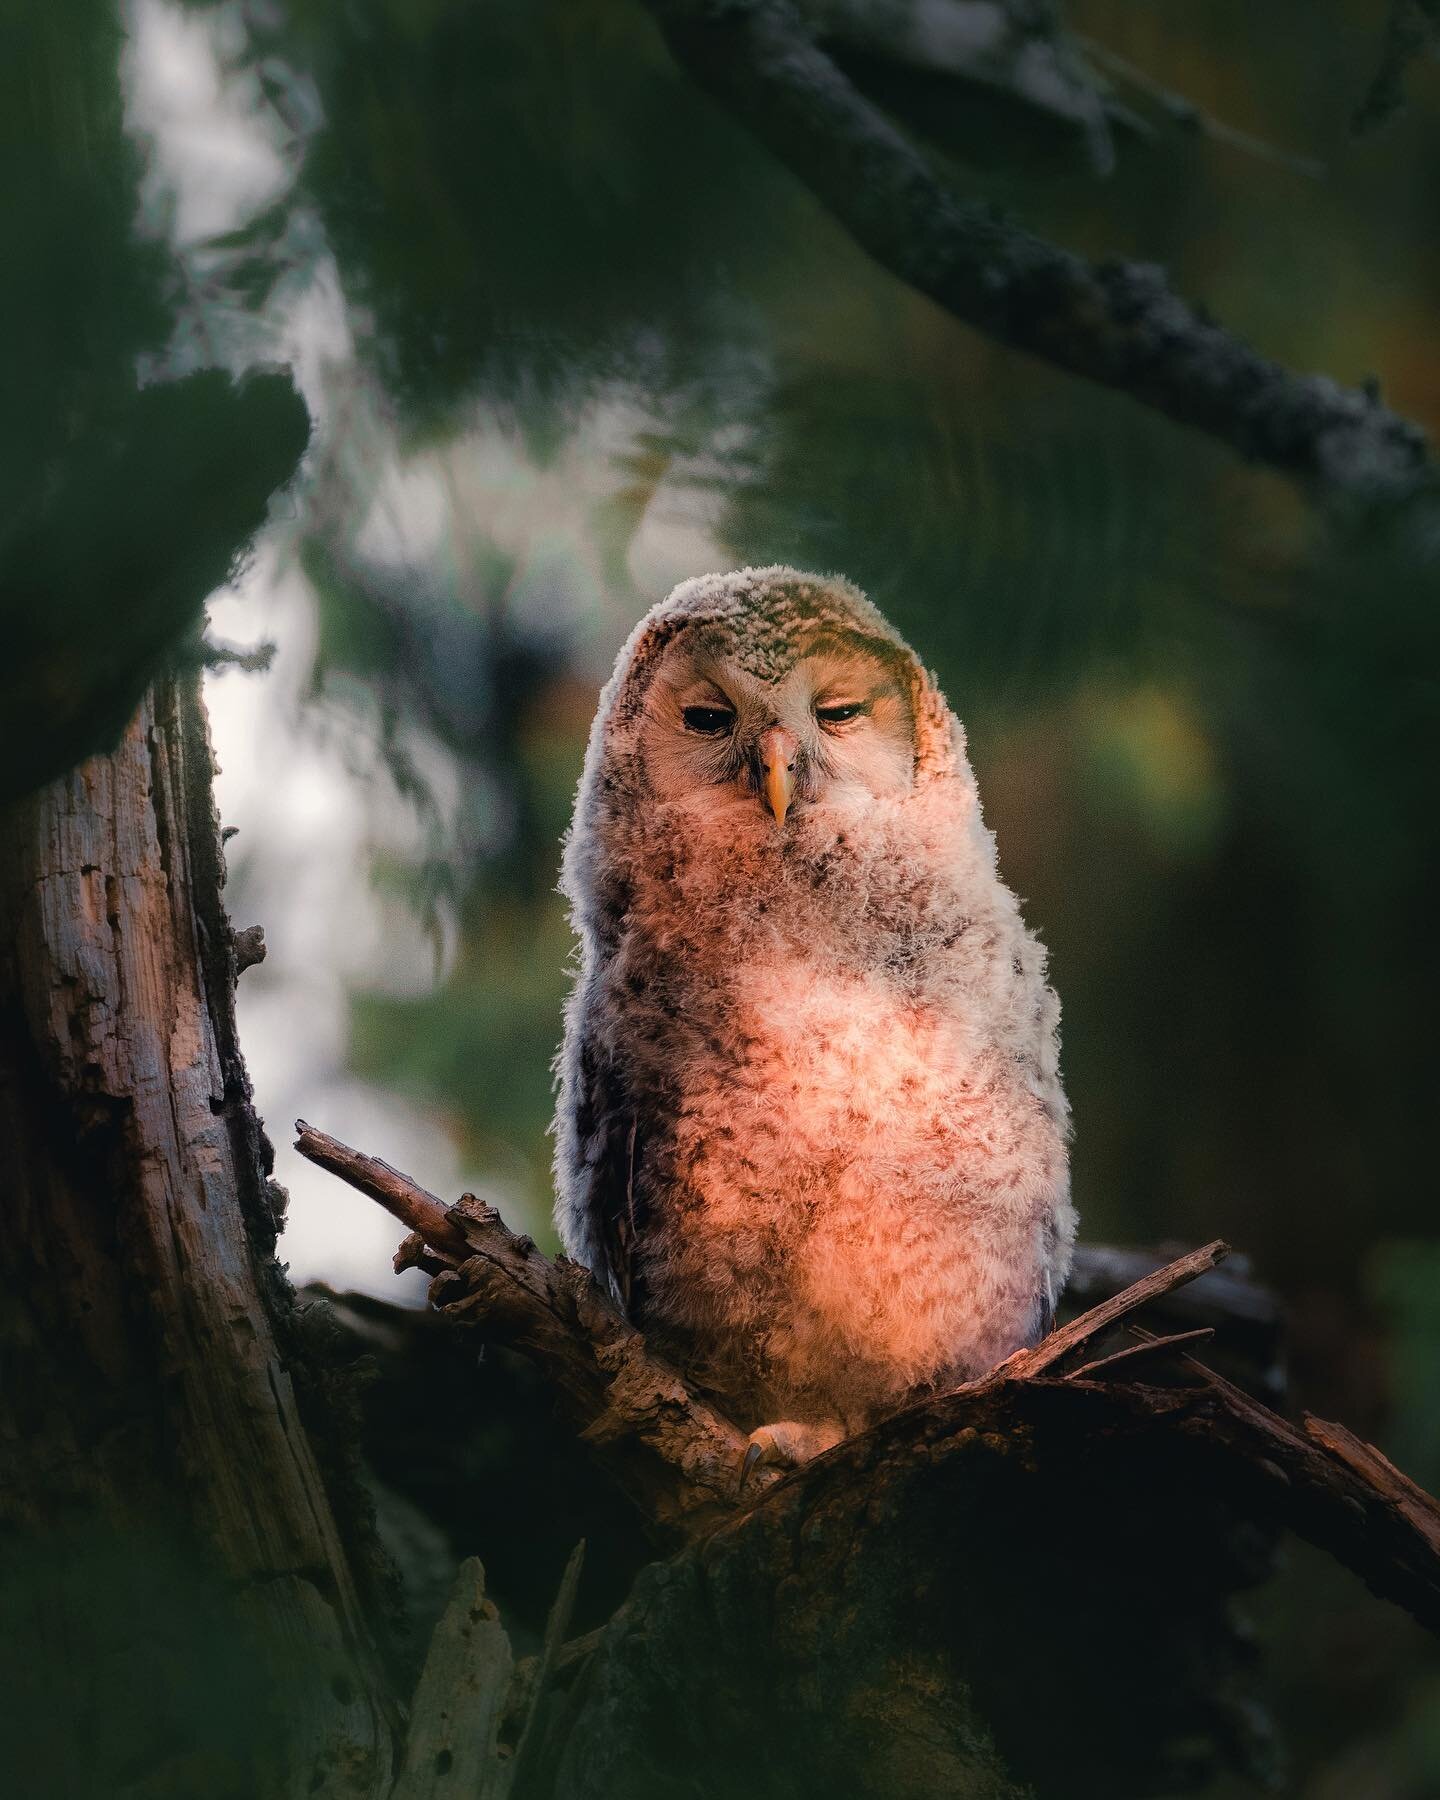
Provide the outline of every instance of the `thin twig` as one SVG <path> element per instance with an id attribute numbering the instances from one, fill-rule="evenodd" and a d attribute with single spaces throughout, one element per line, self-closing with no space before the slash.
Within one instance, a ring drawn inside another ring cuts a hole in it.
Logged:
<path id="1" fill-rule="evenodd" d="M 1224 1240 L 1216 1240 L 1153 1272 L 1123 1291 L 1050 1334 L 1036 1346 L 1016 1352 L 995 1371 L 995 1376 L 1013 1380 L 1032 1379 L 1127 1315 L 1214 1268 L 1230 1251 Z"/>
<path id="2" fill-rule="evenodd" d="M 1115 1364 L 1178 1345 L 1214 1337 L 1214 1327 L 1201 1327 L 1162 1337 L 1144 1333 L 1141 1341 L 1085 1364 L 1065 1375 L 1064 1379 L 1072 1382 L 1081 1380 Z"/>
<path id="3" fill-rule="evenodd" d="M 1152 100 L 1176 126 L 1217 142 L 1222 143 L 1309 179 L 1323 179 L 1328 172 L 1323 161 L 1280 149 L 1260 138 L 1220 120 L 1105 45 L 1082 35 L 1075 40 L 1093 61 Z"/>

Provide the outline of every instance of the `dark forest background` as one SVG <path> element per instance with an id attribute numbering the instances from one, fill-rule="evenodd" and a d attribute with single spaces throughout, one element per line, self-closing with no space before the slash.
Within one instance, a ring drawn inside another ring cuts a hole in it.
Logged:
<path id="1" fill-rule="evenodd" d="M 380 1110 L 347 1135 L 397 1162 L 380 1099 L 392 1095 L 514 1223 L 547 1240 L 550 1074 L 570 941 L 553 878 L 598 683 L 630 623 L 675 579 L 709 564 L 788 561 L 857 579 L 934 666 L 963 719 L 1004 871 L 1051 950 L 1076 1127 L 1075 1183 L 1085 1237 L 1131 1244 L 1230 1239 L 1286 1301 L 1295 1397 L 1374 1439 L 1423 1484 L 1440 1486 L 1440 1237 L 1434 1155 L 1437 598 L 1433 559 L 1311 507 L 1289 483 L 1148 412 L 986 342 L 873 266 L 800 186 L 675 70 L 645 10 L 627 0 L 295 0 L 214 7 L 11 2 L 4 9 L 4 494 L 6 751 L 15 786 L 107 741 L 166 647 L 223 662 L 194 625 L 195 600 L 216 588 L 227 632 L 264 636 L 224 588 L 230 550 L 310 443 L 236 585 L 297 675 L 256 718 L 277 738 L 231 867 L 273 946 L 241 997 L 282 1021 L 305 1005 L 301 963 L 328 955 L 346 1006 L 334 1057 Z M 1386 9 L 1367 1 L 1069 0 L 1064 39 L 1047 7 L 1013 9 L 1084 104 L 1041 105 L 1002 64 L 973 85 L 852 59 L 964 186 L 1084 254 L 1138 256 L 1281 362 L 1365 382 L 1433 433 L 1440 424 L 1440 66 L 1424 52 L 1405 73 L 1405 100 L 1355 124 L 1386 47 Z M 1421 1634 L 1319 1558 L 1297 1553 L 1257 1606 L 1292 1766 L 1284 1790 L 1309 1800 L 1421 1800 L 1440 1791 L 1440 1664 Z M 386 934 L 315 915 L 285 769 L 311 743 L 328 745 L 328 786 L 306 804 L 357 819 L 346 876 L 429 953 L 398 983 Z M 250 1051 L 262 1109 L 290 1099 L 259 1036 Z M 215 695 L 262 689 L 274 673 L 218 668 Z M 290 834 L 266 847 L 265 810 L 290 807 Z M 222 733 L 229 776 L 250 750 Z"/>

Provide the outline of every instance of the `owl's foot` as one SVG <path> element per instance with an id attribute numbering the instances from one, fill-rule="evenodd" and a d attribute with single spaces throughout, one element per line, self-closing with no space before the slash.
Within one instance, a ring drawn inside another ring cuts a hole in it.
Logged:
<path id="1" fill-rule="evenodd" d="M 789 1468 L 804 1462 L 839 1443 L 845 1434 L 838 1422 L 806 1423 L 791 1421 L 778 1421 L 758 1428 L 750 1434 L 738 1478 L 741 1490 L 750 1472 L 757 1464 Z"/>

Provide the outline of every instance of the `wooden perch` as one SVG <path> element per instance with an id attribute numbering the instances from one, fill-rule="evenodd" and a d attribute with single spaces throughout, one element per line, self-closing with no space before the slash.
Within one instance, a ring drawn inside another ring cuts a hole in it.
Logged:
<path id="1" fill-rule="evenodd" d="M 1372 1449 L 1339 1428 L 1311 1420 L 1303 1431 L 1188 1355 L 1181 1357 L 1191 1384 L 1160 1386 L 1108 1380 L 1120 1358 L 1102 1357 L 1063 1379 L 1057 1366 L 1120 1322 L 1215 1268 L 1228 1251 L 1218 1240 L 1153 1271 L 976 1382 L 912 1406 L 791 1477 L 803 1483 L 819 1480 L 818 1467 L 854 1454 L 853 1447 L 985 1430 L 1028 1432 L 1038 1406 L 1093 1408 L 1097 1433 L 1172 1437 L 1229 1466 L 1224 1478 L 1247 1488 L 1264 1510 L 1336 1555 L 1380 1593 L 1440 1630 L 1440 1506 Z M 662 1534 L 692 1535 L 750 1508 L 780 1479 L 773 1469 L 757 1469 L 740 1495 L 736 1478 L 746 1441 L 738 1429 L 690 1389 L 676 1371 L 653 1355 L 585 1270 L 563 1258 L 551 1262 L 527 1238 L 510 1233 L 496 1211 L 468 1196 L 449 1209 L 403 1174 L 301 1123 L 296 1148 L 381 1203 L 444 1259 L 430 1289 L 432 1303 L 448 1317 L 474 1324 L 530 1357 L 559 1390 L 582 1434 Z M 1172 1346 L 1159 1342 L 1144 1347 L 1157 1358 Z M 403 1259 L 422 1256 L 412 1245 Z"/>
<path id="2" fill-rule="evenodd" d="M 687 1386 L 676 1371 L 646 1349 L 640 1333 L 623 1318 L 586 1269 L 565 1259 L 547 1260 L 528 1237 L 510 1233 L 496 1210 L 468 1195 L 448 1210 L 432 1194 L 392 1168 L 297 1120 L 297 1150 L 379 1202 L 439 1256 L 427 1259 L 419 1243 L 403 1245 L 396 1265 L 432 1267 L 431 1303 L 452 1319 L 479 1326 L 485 1334 L 528 1355 L 559 1391 L 578 1429 L 662 1537 L 686 1536 L 713 1525 L 733 1513 L 747 1437 Z M 746 1498 L 754 1499 L 780 1478 L 775 1469 L 753 1469 L 746 1483 Z"/>
<path id="3" fill-rule="evenodd" d="M 1209 1280 L 1226 1247 L 1218 1241 L 1154 1269 L 978 1381 L 909 1406 L 783 1478 L 767 1468 L 738 1492 L 744 1436 L 655 1356 L 581 1267 L 547 1259 L 471 1195 L 450 1209 L 399 1172 L 303 1125 L 297 1148 L 384 1205 L 413 1232 L 397 1261 L 431 1268 L 433 1306 L 527 1356 L 561 1395 L 573 1423 L 675 1555 L 642 1571 L 629 1598 L 605 1627 L 569 1645 L 553 1622 L 533 1685 L 521 1664 L 506 1710 L 526 1716 L 523 1757 L 494 1748 L 516 1800 L 661 1800 L 681 1787 L 713 1800 L 744 1788 L 756 1798 L 835 1787 L 863 1800 L 934 1800 L 957 1791 L 992 1800 L 1071 1790 L 1074 1770 L 1115 1800 L 1184 1785 L 1172 1749 L 1205 1741 L 1252 1775 L 1264 1764 L 1230 1597 L 1266 1574 L 1275 1533 L 1288 1526 L 1335 1555 L 1381 1594 L 1440 1631 L 1440 1507 L 1368 1445 L 1319 1420 L 1296 1426 L 1187 1353 L 1213 1329 L 1209 1322 L 1155 1336 L 1132 1323 L 1139 1308 L 1173 1319 L 1172 1296 Z M 437 1636 L 435 1689 L 465 1681 L 484 1640 L 467 1645 L 460 1613 Z M 424 1697 L 425 1742 L 445 1748 L 454 1725 L 433 1694 Z M 481 1737 L 494 1745 L 493 1682 L 475 1708 Z M 1098 1339 L 1125 1323 L 1143 1339 L 1108 1355 Z M 1034 1731 L 1035 1697 L 1043 1697 L 1048 1730 Z"/>

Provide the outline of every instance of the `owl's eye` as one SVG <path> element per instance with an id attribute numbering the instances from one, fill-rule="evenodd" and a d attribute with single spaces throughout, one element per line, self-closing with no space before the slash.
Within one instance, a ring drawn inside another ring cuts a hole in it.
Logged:
<path id="1" fill-rule="evenodd" d="M 815 707 L 816 718 L 824 725 L 840 725 L 850 722 L 862 714 L 866 710 L 862 701 Z"/>
<path id="2" fill-rule="evenodd" d="M 716 706 L 688 706 L 681 711 L 686 729 L 705 735 L 714 736 L 728 733 L 735 722 L 735 713 L 731 708 Z"/>

